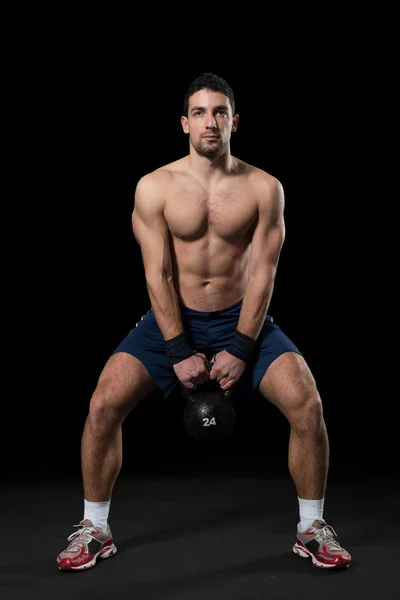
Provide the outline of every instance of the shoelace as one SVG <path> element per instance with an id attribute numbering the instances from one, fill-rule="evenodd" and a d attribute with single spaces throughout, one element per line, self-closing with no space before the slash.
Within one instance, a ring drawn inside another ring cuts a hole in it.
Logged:
<path id="1" fill-rule="evenodd" d="M 67 539 L 72 542 L 76 542 L 78 539 L 85 543 L 89 543 L 91 538 L 91 534 L 92 528 L 87 527 L 80 524 L 78 525 L 74 525 L 74 527 L 79 527 L 78 531 L 72 533 Z"/>
<path id="2" fill-rule="evenodd" d="M 328 525 L 323 526 L 321 530 L 316 530 L 317 532 L 315 538 L 320 544 L 325 540 L 330 549 L 341 549 L 340 545 L 333 537 L 333 535 L 337 537 L 337 534 L 333 528 L 333 527 L 327 524 Z"/>

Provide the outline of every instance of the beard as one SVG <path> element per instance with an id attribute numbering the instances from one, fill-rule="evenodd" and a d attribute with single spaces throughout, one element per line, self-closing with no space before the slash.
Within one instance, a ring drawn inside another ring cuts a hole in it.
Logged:
<path id="1" fill-rule="evenodd" d="M 192 142 L 193 147 L 199 155 L 206 157 L 212 157 L 217 156 L 223 153 L 226 146 L 220 137 L 215 140 L 211 142 L 205 139 L 201 138 L 196 142 Z"/>

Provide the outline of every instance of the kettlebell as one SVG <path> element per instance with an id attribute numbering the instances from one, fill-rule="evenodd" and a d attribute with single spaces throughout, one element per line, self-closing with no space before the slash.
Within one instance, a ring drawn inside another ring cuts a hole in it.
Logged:
<path id="1" fill-rule="evenodd" d="M 184 411 L 183 421 L 186 431 L 193 440 L 200 441 L 217 441 L 229 439 L 233 434 L 235 429 L 236 419 L 235 411 L 231 399 L 235 391 L 235 386 L 226 391 L 222 390 L 216 381 L 208 381 L 191 391 L 181 383 L 182 392 L 187 402 Z"/>

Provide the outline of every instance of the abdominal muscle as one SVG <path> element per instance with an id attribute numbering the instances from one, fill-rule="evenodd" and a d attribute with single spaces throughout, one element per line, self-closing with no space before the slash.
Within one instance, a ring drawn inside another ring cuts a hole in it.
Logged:
<path id="1" fill-rule="evenodd" d="M 247 287 L 250 246 L 243 239 L 236 243 L 228 242 L 207 236 L 199 240 L 187 242 L 172 237 L 173 271 L 175 289 L 180 303 L 189 308 L 195 310 L 208 312 L 220 310 L 231 306 L 243 298 Z"/>

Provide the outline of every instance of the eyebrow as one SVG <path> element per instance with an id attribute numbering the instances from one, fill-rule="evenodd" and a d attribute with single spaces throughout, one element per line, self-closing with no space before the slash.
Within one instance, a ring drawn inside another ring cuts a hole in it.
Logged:
<path id="1" fill-rule="evenodd" d="M 191 108 L 190 112 L 193 112 L 199 110 L 203 110 L 206 108 L 203 106 L 195 106 Z M 219 105 L 215 107 L 214 106 L 214 110 L 222 110 L 220 109 L 228 110 L 228 106 L 226 105 Z"/>

